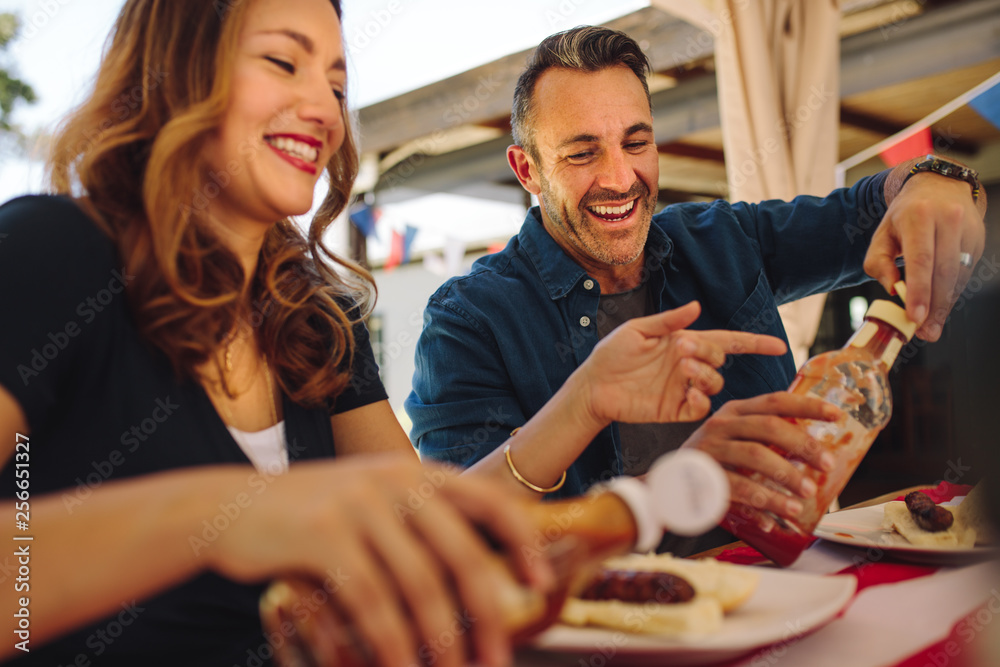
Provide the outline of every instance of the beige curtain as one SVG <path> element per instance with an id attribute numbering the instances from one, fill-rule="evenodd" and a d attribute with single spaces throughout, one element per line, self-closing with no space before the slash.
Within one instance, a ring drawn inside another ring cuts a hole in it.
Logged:
<path id="1" fill-rule="evenodd" d="M 788 199 L 800 194 L 825 195 L 835 187 L 834 169 L 838 158 L 839 81 L 839 0 L 652 0 L 652 5 L 673 14 L 713 34 L 715 41 L 715 57 L 730 200 L 752 202 L 774 198 Z M 805 361 L 816 332 L 825 298 L 821 295 L 782 306 L 781 311 L 797 365 Z"/>

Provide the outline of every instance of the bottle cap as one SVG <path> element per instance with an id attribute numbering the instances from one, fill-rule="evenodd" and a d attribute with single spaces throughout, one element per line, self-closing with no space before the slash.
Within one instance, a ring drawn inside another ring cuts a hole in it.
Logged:
<path id="1" fill-rule="evenodd" d="M 693 449 L 681 449 L 661 456 L 649 470 L 644 483 L 629 477 L 616 478 L 607 485 L 607 489 L 620 497 L 629 505 L 637 524 L 637 537 L 635 551 L 644 552 L 654 549 L 667 531 L 684 536 L 698 535 L 708 531 L 720 522 L 728 508 L 730 493 L 728 478 L 720 465 L 706 453 Z"/>
<path id="2" fill-rule="evenodd" d="M 897 329 L 909 341 L 915 333 L 918 327 L 918 324 L 909 319 L 904 309 L 892 302 L 885 300 L 875 300 L 871 304 L 865 316 L 867 318 L 875 318 L 884 322 Z"/>

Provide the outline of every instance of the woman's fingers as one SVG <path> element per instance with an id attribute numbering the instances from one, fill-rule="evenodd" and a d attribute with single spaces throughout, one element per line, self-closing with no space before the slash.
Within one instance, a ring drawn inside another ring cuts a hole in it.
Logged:
<path id="1" fill-rule="evenodd" d="M 503 489 L 496 483 L 487 479 L 464 476 L 456 478 L 443 489 L 453 506 L 459 509 L 466 518 L 486 532 L 492 540 L 499 544 L 512 563 L 517 574 L 539 591 L 547 592 L 555 585 L 556 576 L 548 559 L 532 556 L 535 550 L 523 548 L 532 544 L 535 538 L 533 525 L 527 519 L 524 509 L 514 501 L 497 502 L 497 498 L 504 497 Z"/>
<path id="2" fill-rule="evenodd" d="M 804 461 L 816 470 L 829 471 L 833 466 L 832 455 L 823 444 L 808 434 L 803 425 L 790 420 L 803 420 L 833 422 L 843 418 L 845 414 L 839 408 L 818 398 L 783 392 L 776 392 L 743 401 L 734 401 L 732 408 L 737 415 L 757 418 L 738 423 L 736 428 L 742 428 L 742 437 L 775 446 L 791 455 Z M 760 420 L 765 416 L 777 418 Z"/>
<path id="3" fill-rule="evenodd" d="M 389 507 L 370 507 L 359 512 L 359 518 L 366 526 L 374 553 L 380 560 L 389 581 L 393 582 L 396 594 L 408 611 L 416 632 L 418 644 L 415 654 L 423 660 L 433 654 L 435 663 L 444 667 L 455 667 L 464 663 L 467 648 L 464 633 L 457 634 L 450 632 L 453 611 L 462 609 L 451 591 L 450 581 L 454 572 L 453 563 L 442 562 L 440 545 L 429 542 L 411 530 L 420 518 L 440 514 L 437 503 L 431 498 L 418 508 L 400 517 L 395 516 Z M 461 526 L 448 525 L 455 530 L 460 530 Z"/>
<path id="4" fill-rule="evenodd" d="M 694 387 L 690 387 L 685 394 L 685 399 L 681 406 L 678 421 L 697 421 L 706 417 L 711 409 L 711 402 L 707 395 Z"/>
<path id="5" fill-rule="evenodd" d="M 395 582 L 380 571 L 379 564 L 359 534 L 356 540 L 338 534 L 337 539 L 341 543 L 338 561 L 339 571 L 343 573 L 343 580 L 336 591 L 337 601 L 349 622 L 353 624 L 362 641 L 370 649 L 379 665 L 409 665 L 417 662 L 417 644 L 415 636 L 411 629 L 412 624 L 401 604 Z"/>
<path id="6" fill-rule="evenodd" d="M 773 336 L 739 331 L 717 330 L 698 332 L 705 342 L 721 350 L 725 355 L 746 354 L 758 354 L 772 356 L 778 356 L 787 353 L 787 346 L 781 339 Z M 725 361 L 724 358 L 716 367 Z"/>
<path id="7" fill-rule="evenodd" d="M 409 522 L 427 547 L 444 566 L 455 589 L 460 603 L 452 614 L 443 619 L 443 626 L 433 642 L 421 657 L 432 655 L 436 658 L 453 643 L 474 645 L 475 649 L 471 656 L 480 664 L 500 666 L 510 664 L 511 650 L 502 610 L 496 605 L 503 567 L 500 556 L 489 552 L 484 542 L 451 505 L 443 503 L 428 503 L 409 518 Z M 454 651 L 450 654 L 464 663 L 465 652 Z M 453 664 L 450 659 L 440 664 Z"/>
<path id="8" fill-rule="evenodd" d="M 684 330 L 672 333 L 670 342 L 671 350 L 677 357 L 692 357 L 716 369 L 725 363 L 727 355 L 744 354 L 759 354 L 772 356 L 783 355 L 788 349 L 782 340 L 773 336 L 738 331 L 718 330 L 699 331 L 691 330 Z"/>
<path id="9" fill-rule="evenodd" d="M 818 470 L 829 471 L 834 465 L 833 456 L 800 425 L 791 419 L 834 420 L 842 415 L 838 409 L 816 398 L 779 392 L 741 401 L 731 401 L 705 423 L 686 444 L 703 450 L 732 472 L 730 476 L 733 497 L 736 502 L 770 510 L 782 516 L 795 517 L 802 508 L 800 500 L 814 497 L 817 485 L 802 468 L 802 461 Z M 787 490 L 792 496 L 770 489 L 749 477 L 755 472 Z"/>
<path id="10" fill-rule="evenodd" d="M 312 627 L 329 625 L 332 618 L 340 615 L 370 652 L 373 665 L 408 665 L 432 662 L 443 667 L 464 664 L 470 657 L 486 665 L 509 663 L 509 640 L 496 596 L 496 577 L 483 576 L 491 562 L 495 572 L 504 572 L 498 556 L 491 551 L 477 529 L 486 530 L 532 581 L 551 584 L 555 578 L 544 557 L 527 562 L 522 550 L 532 537 L 523 507 L 506 501 L 496 485 L 454 476 L 448 469 L 390 457 L 359 459 L 347 462 L 302 464 L 274 481 L 243 519 L 229 528 L 212 547 L 212 567 L 223 574 L 248 581 L 290 576 L 312 581 L 336 573 L 337 581 L 326 587 L 326 599 L 316 603 L 333 605 L 332 616 L 311 616 Z M 306 637 L 305 642 L 319 655 L 329 654 L 336 646 L 322 638 Z M 273 537 L 264 545 L 256 537 L 266 533 Z M 324 638 L 337 635 L 326 630 Z"/>

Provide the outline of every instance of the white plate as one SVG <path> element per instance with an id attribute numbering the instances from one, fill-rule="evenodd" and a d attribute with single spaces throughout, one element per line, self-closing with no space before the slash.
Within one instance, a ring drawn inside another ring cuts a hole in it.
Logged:
<path id="1" fill-rule="evenodd" d="M 861 548 L 869 551 L 869 558 L 876 560 L 885 552 L 899 559 L 920 563 L 942 565 L 956 565 L 998 555 L 1000 551 L 992 547 L 968 547 L 920 546 L 912 544 L 896 532 L 881 528 L 885 503 L 869 507 L 839 511 L 825 515 L 814 532 L 817 537 L 829 541 Z"/>
<path id="2" fill-rule="evenodd" d="M 578 665 L 581 653 L 615 665 L 633 664 L 703 665 L 731 659 L 767 645 L 794 641 L 801 635 L 832 619 L 850 600 L 856 588 L 856 578 L 850 575 L 825 576 L 759 567 L 760 579 L 757 589 L 746 603 L 726 616 L 721 630 L 716 634 L 683 638 L 633 634 L 596 628 L 579 628 L 557 624 L 541 635 L 534 642 L 535 648 L 550 652 L 570 653 L 576 656 L 567 664 Z M 552 655 L 550 660 L 540 661 L 528 659 L 523 664 L 563 664 Z M 541 658 L 541 651 L 535 651 L 536 658 Z"/>

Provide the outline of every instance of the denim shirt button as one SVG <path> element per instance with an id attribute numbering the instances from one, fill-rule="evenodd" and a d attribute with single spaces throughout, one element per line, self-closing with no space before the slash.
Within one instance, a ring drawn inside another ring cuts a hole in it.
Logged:
<path id="1" fill-rule="evenodd" d="M 591 322 L 591 319 L 587 316 L 582 316 L 579 321 L 582 327 L 586 327 L 590 326 Z"/>
<path id="2" fill-rule="evenodd" d="M 588 279 L 584 281 L 583 285 L 585 289 L 589 291 L 593 289 L 595 284 L 593 280 L 589 279 Z"/>

